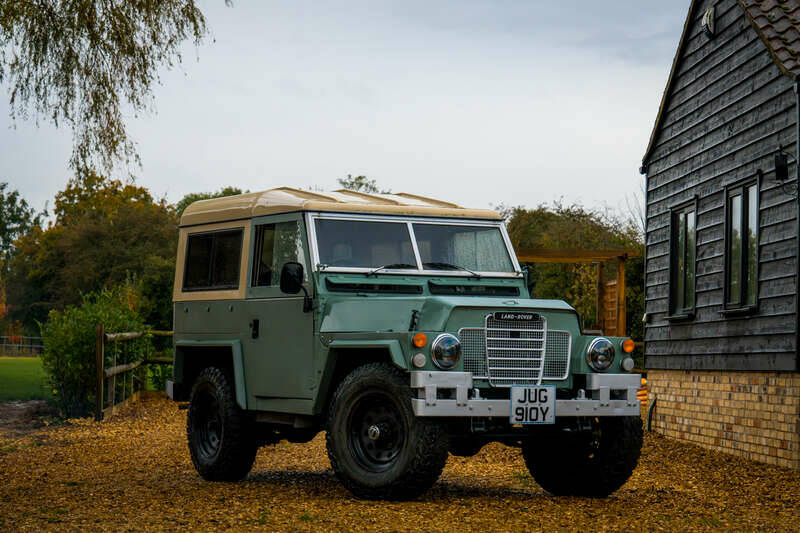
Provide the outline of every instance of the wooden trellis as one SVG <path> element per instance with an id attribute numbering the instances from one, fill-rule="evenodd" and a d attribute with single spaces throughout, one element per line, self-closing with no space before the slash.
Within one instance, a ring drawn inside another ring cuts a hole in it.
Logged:
<path id="1" fill-rule="evenodd" d="M 566 249 L 523 248 L 517 250 L 517 257 L 519 262 L 523 263 L 596 263 L 598 276 L 597 289 L 597 322 L 606 335 L 624 336 L 627 328 L 626 319 L 626 306 L 625 293 L 626 289 L 625 274 L 625 264 L 628 258 L 638 256 L 639 252 L 635 250 L 600 250 Z M 617 280 L 613 282 L 604 282 L 604 264 L 610 261 L 617 261 Z M 608 290 L 613 290 L 613 297 L 609 294 Z M 614 307 L 608 309 L 609 305 Z"/>

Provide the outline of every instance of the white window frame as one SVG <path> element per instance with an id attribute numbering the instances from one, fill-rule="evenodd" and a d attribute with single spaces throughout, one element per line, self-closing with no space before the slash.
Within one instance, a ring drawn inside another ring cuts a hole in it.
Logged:
<path id="1" fill-rule="evenodd" d="M 441 270 L 423 269 L 422 263 L 413 227 L 414 223 L 420 224 L 476 226 L 498 228 L 500 231 L 512 264 L 514 272 L 495 272 L 475 271 L 482 277 L 522 278 L 523 274 L 504 224 L 500 221 L 491 221 L 476 219 L 392 216 L 380 215 L 360 215 L 320 212 L 305 212 L 306 224 L 312 265 L 309 266 L 316 271 L 328 273 L 370 273 L 375 268 L 328 266 L 321 271 L 315 224 L 317 219 L 326 219 L 356 221 L 405 223 L 407 227 L 418 269 L 382 269 L 379 273 L 408 275 L 431 276 L 474 277 L 470 272 L 454 270 Z"/>

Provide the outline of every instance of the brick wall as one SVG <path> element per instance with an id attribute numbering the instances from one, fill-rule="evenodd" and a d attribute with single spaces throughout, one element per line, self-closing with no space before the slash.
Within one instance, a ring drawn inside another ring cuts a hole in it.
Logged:
<path id="1" fill-rule="evenodd" d="M 690 442 L 757 461 L 800 470 L 800 373 L 778 373 L 650 370 L 647 374 L 650 401 L 658 399 L 652 422 L 652 429 L 666 436 Z"/>

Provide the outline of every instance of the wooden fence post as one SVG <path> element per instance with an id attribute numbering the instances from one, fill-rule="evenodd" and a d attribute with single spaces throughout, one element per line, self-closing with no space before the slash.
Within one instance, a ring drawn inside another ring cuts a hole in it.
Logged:
<path id="1" fill-rule="evenodd" d="M 96 325 L 96 377 L 97 381 L 96 394 L 95 419 L 99 421 L 103 418 L 103 388 L 105 376 L 104 375 L 104 352 L 105 336 L 104 325 L 100 323 Z"/>
<path id="2" fill-rule="evenodd" d="M 616 335 L 621 337 L 626 335 L 626 331 L 627 327 L 626 322 L 626 302 L 625 298 L 626 292 L 626 274 L 625 269 L 627 256 L 620 256 L 618 260 L 617 287 L 617 330 Z"/>
<path id="3" fill-rule="evenodd" d="M 115 414 L 116 392 L 116 374 L 112 375 L 108 382 L 108 403 L 111 415 Z M 112 368 L 117 366 L 117 346 L 116 341 L 114 345 L 112 364 Z"/>
<path id="4" fill-rule="evenodd" d="M 596 288 L 596 309 L 595 324 L 599 330 L 605 331 L 605 306 L 604 308 L 605 301 L 604 288 L 605 290 L 604 281 L 604 265 L 601 261 L 596 264 L 597 281 Z"/>

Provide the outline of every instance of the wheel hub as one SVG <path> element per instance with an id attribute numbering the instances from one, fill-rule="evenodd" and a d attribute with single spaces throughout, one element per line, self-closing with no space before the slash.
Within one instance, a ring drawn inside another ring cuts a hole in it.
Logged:
<path id="1" fill-rule="evenodd" d="M 371 425 L 368 429 L 368 435 L 369 439 L 373 441 L 377 441 L 380 437 L 381 435 L 381 431 L 379 426 L 375 425 Z"/>
<path id="2" fill-rule="evenodd" d="M 372 393 L 364 396 L 357 401 L 348 421 L 349 445 L 354 457 L 360 465 L 368 471 L 379 472 L 389 469 L 398 457 L 405 444 L 407 430 L 399 410 L 392 400 L 382 393 Z"/>

